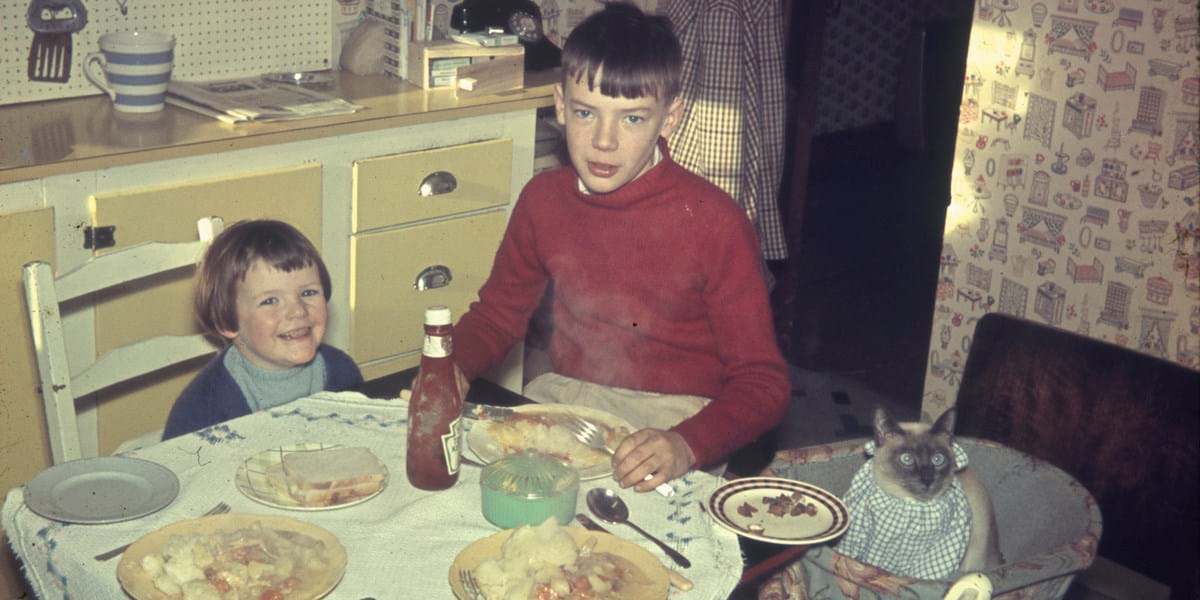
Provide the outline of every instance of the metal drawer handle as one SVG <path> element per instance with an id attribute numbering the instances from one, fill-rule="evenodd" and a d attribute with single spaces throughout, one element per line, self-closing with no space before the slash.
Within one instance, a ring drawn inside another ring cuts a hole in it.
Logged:
<path id="1" fill-rule="evenodd" d="M 455 177 L 452 173 L 445 171 L 437 171 L 426 176 L 422 181 L 419 187 L 418 192 L 420 196 L 425 197 L 450 193 L 454 191 L 457 187 L 457 181 Z"/>
<path id="2" fill-rule="evenodd" d="M 439 288 L 447 286 L 452 280 L 452 275 L 450 269 L 443 265 L 434 265 L 425 268 L 418 274 L 414 282 L 414 288 L 418 290 L 426 290 Z"/>

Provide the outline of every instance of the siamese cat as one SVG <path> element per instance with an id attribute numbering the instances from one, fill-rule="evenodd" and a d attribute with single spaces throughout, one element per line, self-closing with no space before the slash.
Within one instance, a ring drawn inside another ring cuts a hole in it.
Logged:
<path id="1" fill-rule="evenodd" d="M 857 473 L 845 498 L 851 517 L 849 531 L 839 543 L 839 552 L 899 575 L 923 579 L 945 579 L 964 572 L 984 570 L 1001 564 L 995 518 L 989 494 L 967 464 L 967 455 L 953 443 L 955 408 L 950 408 L 933 423 L 898 423 L 881 407 L 875 411 L 873 456 Z"/>

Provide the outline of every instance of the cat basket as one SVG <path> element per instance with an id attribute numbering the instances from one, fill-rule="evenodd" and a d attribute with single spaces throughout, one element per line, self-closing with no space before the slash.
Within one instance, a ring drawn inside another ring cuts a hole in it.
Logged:
<path id="1" fill-rule="evenodd" d="M 984 573 L 993 582 L 993 598 L 1003 600 L 1037 600 L 1062 598 L 1076 573 L 1090 566 L 1095 556 L 1102 528 L 1100 511 L 1089 492 L 1071 477 L 1050 464 L 1000 444 L 964 437 L 954 439 L 968 454 L 970 467 L 990 492 L 996 515 L 1000 547 L 1006 563 Z M 919 599 L 942 598 L 955 580 L 923 580 L 897 576 L 882 569 L 859 562 L 832 550 L 828 543 L 811 548 L 801 557 L 768 579 L 759 589 L 758 600 L 827 599 L 879 600 L 885 598 Z M 763 474 L 809 482 L 842 497 L 848 489 L 852 478 L 864 461 L 863 446 L 868 439 L 862 439 L 780 451 Z"/>

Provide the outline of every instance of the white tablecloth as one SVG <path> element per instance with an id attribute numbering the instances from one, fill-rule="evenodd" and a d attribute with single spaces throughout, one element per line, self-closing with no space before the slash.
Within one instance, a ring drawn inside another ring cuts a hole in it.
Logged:
<path id="1" fill-rule="evenodd" d="M 92 556 L 174 522 L 198 516 L 221 500 L 229 503 L 235 513 L 283 515 L 316 524 L 337 535 L 350 556 L 344 579 L 328 597 L 335 599 L 451 598 L 447 572 L 456 555 L 468 544 L 498 531 L 480 513 L 479 469 L 464 464 L 457 486 L 442 492 L 423 492 L 410 486 L 404 473 L 407 407 L 403 401 L 372 400 L 355 393 L 323 394 L 235 420 L 130 453 L 169 467 L 180 479 L 181 493 L 166 509 L 140 519 L 107 525 L 66 524 L 44 519 L 24 505 L 23 487 L 11 490 L 3 505 L 2 524 L 39 598 L 125 598 L 114 573 L 119 558 L 98 564 Z M 370 447 L 390 469 L 389 485 L 380 495 L 360 505 L 332 511 L 302 512 L 271 508 L 247 498 L 235 488 L 235 472 L 243 460 L 265 449 L 306 442 L 320 442 Z M 680 569 L 656 547 L 625 525 L 608 525 L 610 532 L 637 543 L 696 583 L 687 594 L 672 590 L 671 597 L 726 599 L 742 574 L 742 562 L 736 536 L 716 525 L 700 508 L 721 480 L 703 472 L 693 472 L 674 483 L 678 494 L 668 500 L 655 493 L 619 492 L 630 506 L 633 521 L 683 552 L 693 562 L 690 569 Z M 598 486 L 615 487 L 610 478 L 582 482 L 577 511 L 588 512 L 582 500 L 587 489 Z"/>

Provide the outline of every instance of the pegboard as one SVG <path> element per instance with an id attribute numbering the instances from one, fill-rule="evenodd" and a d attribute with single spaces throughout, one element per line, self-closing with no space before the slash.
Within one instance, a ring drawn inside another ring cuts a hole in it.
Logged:
<path id="1" fill-rule="evenodd" d="M 38 100 L 55 99 L 102 93 L 83 76 L 83 59 L 90 52 L 98 50 L 98 38 L 105 33 L 121 31 L 154 30 L 172 33 L 176 38 L 174 79 L 209 80 L 288 70 L 301 71 L 331 68 L 331 29 L 334 0 L 84 0 L 89 15 L 86 27 L 72 36 L 72 65 L 69 80 L 65 83 L 32 82 L 27 79 L 27 60 L 34 33 L 28 28 L 25 18 L 30 0 L 0 0 L 0 105 Z"/>

